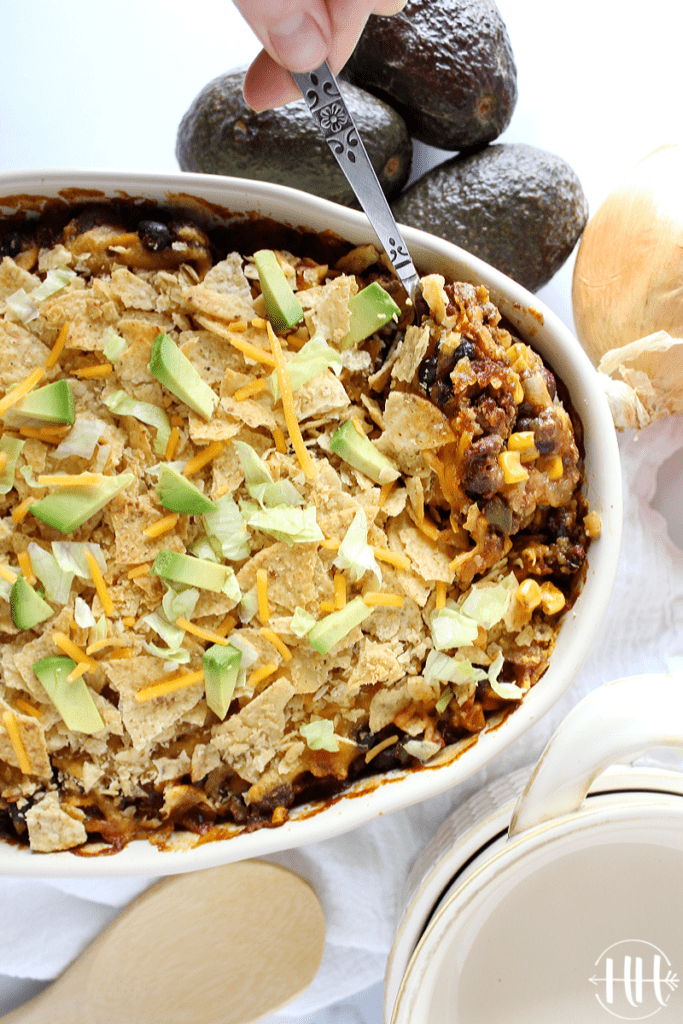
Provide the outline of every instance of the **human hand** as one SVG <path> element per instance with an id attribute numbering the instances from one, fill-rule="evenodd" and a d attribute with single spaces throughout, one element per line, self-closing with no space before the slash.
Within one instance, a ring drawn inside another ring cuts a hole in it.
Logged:
<path id="1" fill-rule="evenodd" d="M 256 112 L 278 106 L 300 98 L 300 93 L 288 72 L 310 72 L 327 59 L 335 74 L 342 68 L 350 56 L 369 16 L 373 14 L 389 16 L 401 11 L 408 0 L 234 0 L 236 6 L 255 32 L 264 47 L 248 69 L 244 85 L 244 99 Z"/>

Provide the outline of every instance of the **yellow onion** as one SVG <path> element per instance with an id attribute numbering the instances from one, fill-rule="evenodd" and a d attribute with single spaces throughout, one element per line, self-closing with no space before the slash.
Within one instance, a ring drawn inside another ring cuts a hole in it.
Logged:
<path id="1" fill-rule="evenodd" d="M 583 346 L 596 365 L 606 352 L 662 331 L 674 338 L 683 338 L 683 145 L 671 144 L 658 148 L 634 166 L 624 180 L 608 197 L 589 221 L 583 234 L 575 264 L 572 299 L 576 332 Z"/>

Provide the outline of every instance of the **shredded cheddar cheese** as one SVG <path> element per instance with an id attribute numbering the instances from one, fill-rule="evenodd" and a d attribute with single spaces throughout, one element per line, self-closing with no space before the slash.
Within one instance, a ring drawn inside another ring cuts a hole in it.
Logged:
<path id="1" fill-rule="evenodd" d="M 124 616 L 121 620 L 122 624 L 127 628 L 131 628 L 135 626 L 136 620 L 134 616 Z"/>
<path id="2" fill-rule="evenodd" d="M 68 334 L 71 324 L 69 322 L 64 323 L 50 352 L 45 362 L 44 366 L 48 369 L 52 368 L 56 365 L 63 350 L 66 344 Z"/>
<path id="3" fill-rule="evenodd" d="M 144 563 L 128 571 L 126 575 L 129 580 L 139 578 L 148 574 L 151 567 L 148 563 Z"/>
<path id="4" fill-rule="evenodd" d="M 206 448 L 187 463 L 183 471 L 184 475 L 189 478 L 210 462 L 223 451 L 224 444 L 220 441 L 213 441 Z"/>
<path id="5" fill-rule="evenodd" d="M 135 656 L 135 652 L 133 648 L 129 647 L 114 649 L 108 655 L 108 660 L 131 658 Z"/>
<path id="6" fill-rule="evenodd" d="M 9 567 L 0 564 L 0 577 L 8 582 L 8 583 L 12 584 L 17 580 L 17 575 Z"/>
<path id="7" fill-rule="evenodd" d="M 261 568 L 257 570 L 256 575 L 257 590 L 258 612 L 260 620 L 264 625 L 269 621 L 270 615 L 268 596 L 268 587 L 267 574 L 266 570 Z"/>
<path id="8" fill-rule="evenodd" d="M 41 486 L 97 486 L 102 483 L 105 478 L 101 474 L 85 472 L 80 474 L 51 474 L 38 476 L 36 482 Z"/>
<path id="9" fill-rule="evenodd" d="M 436 608 L 439 610 L 446 608 L 447 587 L 446 583 L 442 581 L 436 581 Z"/>
<path id="10" fill-rule="evenodd" d="M 338 551 L 341 543 L 339 540 L 331 539 L 326 539 L 322 541 L 320 546 L 326 550 L 334 552 Z"/>
<path id="11" fill-rule="evenodd" d="M 267 663 L 267 664 L 258 669 L 254 670 L 247 678 L 247 685 L 252 688 L 256 687 L 259 683 L 263 681 L 277 670 L 278 666 L 274 663 Z"/>
<path id="12" fill-rule="evenodd" d="M 280 427 L 276 426 L 272 429 L 272 434 L 275 445 L 276 451 L 282 454 L 286 454 L 288 449 L 286 439 L 284 433 Z"/>
<path id="13" fill-rule="evenodd" d="M 176 625 L 182 629 L 201 639 L 223 646 L 227 646 L 228 642 L 225 638 L 212 631 L 199 627 L 183 617 L 176 618 Z"/>
<path id="14" fill-rule="evenodd" d="M 10 408 L 22 400 L 42 378 L 45 373 L 45 366 L 41 367 L 36 367 L 23 381 L 6 393 L 4 397 L 0 400 L 0 416 L 4 415 Z"/>
<path id="15" fill-rule="evenodd" d="M 228 614 L 215 631 L 216 634 L 221 637 L 226 637 L 231 630 L 237 625 L 237 618 L 230 614 Z"/>
<path id="16" fill-rule="evenodd" d="M 267 380 L 264 378 L 259 378 L 236 390 L 233 397 L 236 401 L 244 401 L 267 390 Z"/>
<path id="17" fill-rule="evenodd" d="M 110 637 L 106 637 L 95 641 L 86 648 L 86 654 L 90 655 L 109 647 L 122 648 L 126 646 L 126 642 L 123 638 L 115 636 Z"/>
<path id="18" fill-rule="evenodd" d="M 370 607 L 390 607 L 401 608 L 403 605 L 403 598 L 398 594 L 383 592 L 370 592 L 363 595 L 363 600 L 366 605 Z"/>
<path id="19" fill-rule="evenodd" d="M 260 631 L 264 638 L 270 642 L 278 651 L 281 655 L 284 661 L 287 662 L 292 659 L 292 653 L 279 636 L 269 627 L 262 627 Z"/>
<path id="20" fill-rule="evenodd" d="M 398 735 L 393 735 L 378 744 L 366 753 L 365 758 L 365 763 L 368 764 L 381 752 L 391 746 L 397 743 L 399 739 Z"/>
<path id="21" fill-rule="evenodd" d="M 18 710 L 23 713 L 33 717 L 39 720 L 42 718 L 42 712 L 27 701 L 20 697 L 16 697 L 14 702 Z"/>
<path id="22" fill-rule="evenodd" d="M 140 702 L 160 697 L 203 681 L 204 677 L 203 668 L 194 672 L 185 673 L 142 688 L 135 695 L 136 701 Z"/>
<path id="23" fill-rule="evenodd" d="M 342 610 L 346 605 L 347 599 L 346 580 L 345 576 L 340 573 L 334 575 L 334 585 L 335 593 L 334 604 L 335 610 Z"/>
<path id="24" fill-rule="evenodd" d="M 30 556 L 27 550 L 21 552 L 16 556 L 23 575 L 27 582 L 31 585 L 36 584 L 36 578 L 33 573 Z"/>
<path id="25" fill-rule="evenodd" d="M 108 363 L 104 363 L 75 370 L 74 375 L 84 379 L 94 378 L 106 375 L 112 372 L 113 368 L 112 364 Z"/>
<path id="26" fill-rule="evenodd" d="M 245 341 L 243 339 L 230 337 L 228 339 L 231 345 L 252 360 L 274 369 L 276 365 L 275 360 L 268 352 L 253 344 Z M 230 331 L 235 330 L 235 326 L 231 324 Z M 246 324 L 244 328 L 246 331 Z"/>
<path id="27" fill-rule="evenodd" d="M 307 479 L 311 480 L 316 477 L 317 471 L 309 452 L 305 447 L 295 412 L 289 376 L 279 341 L 268 321 L 267 329 L 275 364 L 285 420 L 295 453 Z"/>
<path id="28" fill-rule="evenodd" d="M 143 532 L 149 539 L 153 539 L 168 532 L 172 531 L 175 527 L 179 519 L 178 513 L 171 513 L 146 528 Z"/>
<path id="29" fill-rule="evenodd" d="M 390 494 L 395 486 L 395 481 L 389 481 L 391 482 L 381 485 L 378 506 L 381 509 L 386 503 Z"/>
<path id="30" fill-rule="evenodd" d="M 170 433 L 164 456 L 167 461 L 172 461 L 180 440 L 180 432 L 178 426 L 173 426 Z"/>
<path id="31" fill-rule="evenodd" d="M 94 669 L 97 665 L 92 659 L 65 634 L 59 631 L 52 632 L 52 639 L 55 645 L 65 654 L 78 663 L 85 663 Z"/>
<path id="32" fill-rule="evenodd" d="M 2 451 L 0 453 L 0 472 L 3 470 L 7 462 L 8 457 L 6 452 Z"/>
<path id="33" fill-rule="evenodd" d="M 60 427 L 56 426 L 52 427 L 34 428 L 26 426 L 22 426 L 18 432 L 23 436 L 36 439 L 46 442 L 58 444 L 63 440 L 70 427 Z"/>
<path id="34" fill-rule="evenodd" d="M 34 502 L 36 498 L 32 496 L 28 496 L 18 505 L 12 510 L 11 517 L 14 523 L 18 525 L 23 521 L 27 514 L 30 507 Z"/>
<path id="35" fill-rule="evenodd" d="M 3 721 L 16 757 L 18 765 L 23 774 L 28 775 L 32 773 L 32 767 L 22 740 L 17 723 L 15 715 L 10 711 L 3 712 Z"/>
<path id="36" fill-rule="evenodd" d="M 397 568 L 408 570 L 411 566 L 411 562 L 408 556 L 391 551 L 387 549 L 378 548 L 373 546 L 372 549 L 376 559 L 392 565 Z"/>
<path id="37" fill-rule="evenodd" d="M 88 671 L 89 671 L 91 667 L 87 662 L 82 662 L 77 665 L 67 677 L 67 681 L 74 682 Z"/>
<path id="38" fill-rule="evenodd" d="M 114 603 L 108 590 L 100 568 L 92 553 L 86 548 L 84 548 L 84 554 L 90 570 L 95 588 L 103 609 L 107 616 L 111 616 L 114 611 Z"/>
<path id="39" fill-rule="evenodd" d="M 326 613 L 331 613 L 336 610 L 334 602 L 325 600 L 324 600 L 319 603 L 319 608 L 321 612 Z"/>

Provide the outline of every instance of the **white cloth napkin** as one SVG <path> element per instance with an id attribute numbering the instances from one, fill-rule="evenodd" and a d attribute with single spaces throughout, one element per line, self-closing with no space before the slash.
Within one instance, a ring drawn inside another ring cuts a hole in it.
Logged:
<path id="1" fill-rule="evenodd" d="M 400 909 L 402 888 L 411 863 L 450 811 L 486 782 L 535 761 L 555 728 L 573 705 L 595 687 L 620 676 L 674 671 L 683 665 L 683 554 L 668 537 L 665 520 L 652 507 L 659 466 L 683 445 L 683 417 L 671 417 L 655 423 L 639 435 L 632 431 L 620 437 L 624 483 L 625 516 L 622 552 L 617 580 L 601 635 L 574 685 L 548 716 L 495 761 L 453 791 L 412 808 L 383 817 L 341 837 L 266 858 L 295 871 L 310 882 L 323 903 L 328 937 L 322 965 L 314 982 L 296 1002 L 269 1019 L 269 1024 L 314 1024 L 311 1015 L 316 1013 L 315 1024 L 369 1024 L 351 997 L 382 980 Z M 4 922 L 0 934 L 0 974 L 44 980 L 55 977 L 128 902 L 151 883 L 153 879 L 73 880 L 0 880 Z M 352 1000 L 345 1008 L 339 1000 Z"/>

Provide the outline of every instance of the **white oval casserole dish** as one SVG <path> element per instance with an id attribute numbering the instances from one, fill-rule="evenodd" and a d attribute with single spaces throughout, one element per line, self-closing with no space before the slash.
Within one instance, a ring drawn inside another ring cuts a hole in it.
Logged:
<path id="1" fill-rule="evenodd" d="M 556 315 L 526 290 L 485 263 L 449 243 L 416 229 L 404 228 L 404 237 L 420 273 L 440 273 L 449 278 L 487 286 L 491 299 L 524 340 L 532 345 L 563 381 L 584 427 L 586 496 L 591 509 L 600 513 L 603 533 L 590 546 L 585 586 L 571 613 L 565 617 L 547 674 L 501 724 L 490 725 L 461 754 L 446 747 L 436 764 L 420 770 L 397 771 L 360 780 L 327 805 L 318 808 L 307 805 L 293 809 L 286 824 L 196 845 L 197 836 L 180 836 L 163 852 L 147 842 L 136 841 L 114 856 L 83 857 L 67 852 L 35 855 L 26 848 L 0 843 L 0 871 L 3 875 L 88 877 L 171 874 L 263 855 L 336 836 L 383 814 L 404 808 L 452 788 L 481 769 L 546 714 L 570 686 L 596 638 L 609 603 L 619 556 L 622 515 L 622 498 L 618 448 L 610 412 L 595 371 L 576 339 Z M 0 216 L 9 216 L 33 196 L 75 204 L 124 197 L 155 202 L 162 206 L 193 206 L 208 225 L 265 216 L 288 226 L 320 232 L 331 231 L 354 244 L 377 241 L 364 215 L 302 192 L 262 182 L 189 174 L 174 175 L 65 169 L 0 174 Z"/>

